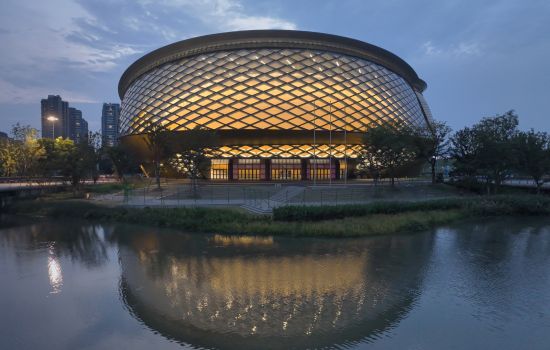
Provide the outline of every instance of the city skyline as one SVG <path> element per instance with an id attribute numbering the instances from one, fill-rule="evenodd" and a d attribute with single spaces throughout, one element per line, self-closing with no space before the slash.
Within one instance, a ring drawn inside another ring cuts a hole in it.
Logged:
<path id="1" fill-rule="evenodd" d="M 406 60 L 429 83 L 426 97 L 436 119 L 447 121 L 455 130 L 473 123 L 480 118 L 515 109 L 520 116 L 520 128 L 550 131 L 550 124 L 545 116 L 550 104 L 545 94 L 550 81 L 550 68 L 545 64 L 550 56 L 550 46 L 544 36 L 550 29 L 550 23 L 544 19 L 550 14 L 550 3 L 542 1 L 525 2 L 508 0 L 480 4 L 476 2 L 389 2 L 366 3 L 355 1 L 327 1 L 320 4 L 311 2 L 212 0 L 198 2 L 169 0 L 161 3 L 142 1 L 89 2 L 68 0 L 39 2 L 6 0 L 0 6 L 0 42 L 5 50 L 0 60 L 0 130 L 7 132 L 16 121 L 40 128 L 40 99 L 49 94 L 60 95 L 83 112 L 90 124 L 90 130 L 100 130 L 102 103 L 108 102 L 118 103 L 117 82 L 127 65 L 157 47 L 199 35 L 242 29 L 294 29 L 323 32 L 350 37 L 386 48 Z"/>

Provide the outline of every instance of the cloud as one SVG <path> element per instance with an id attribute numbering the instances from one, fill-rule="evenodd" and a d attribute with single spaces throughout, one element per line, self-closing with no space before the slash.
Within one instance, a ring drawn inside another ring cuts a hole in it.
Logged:
<path id="1" fill-rule="evenodd" d="M 237 0 L 163 0 L 159 1 L 141 0 L 140 2 L 150 13 L 160 6 L 198 19 L 204 24 L 217 31 L 232 30 L 261 29 L 296 29 L 296 24 L 290 21 L 276 17 L 270 16 L 260 16 L 249 14 L 242 3 Z"/>
<path id="2" fill-rule="evenodd" d="M 44 6 L 43 2 L 25 1 L 10 4 L 13 10 L 0 15 L 2 26 L 9 28 L 9 33 L 1 32 L 2 43 L 5 49 L 0 57 L 0 65 L 10 70 L 17 68 L 27 72 L 29 67 L 33 67 L 34 72 L 57 70 L 68 64 L 85 72 L 108 71 L 116 65 L 118 59 L 125 56 L 134 54 L 139 51 L 129 45 L 121 43 L 114 43 L 108 47 L 102 47 L 93 44 L 103 39 L 89 33 L 85 34 L 79 27 L 77 20 L 92 24 L 98 20 L 70 0 L 57 0 Z M 76 36 L 80 36 L 81 41 L 70 40 Z"/>
<path id="3" fill-rule="evenodd" d="M 461 58 L 474 56 L 478 56 L 482 53 L 478 43 L 472 42 L 461 42 L 457 44 L 444 47 L 439 47 L 434 45 L 432 41 L 428 41 L 421 45 L 424 55 L 431 57 L 454 58 Z"/>
<path id="4" fill-rule="evenodd" d="M 194 36 L 229 30 L 260 29 L 296 29 L 296 24 L 268 13 L 257 14 L 252 12 L 239 0 L 93 0 L 51 0 L 45 1 L 23 0 L 3 0 L 0 15 L 0 43 L 3 49 L 0 58 L 0 103 L 24 103 L 35 102 L 51 93 L 59 94 L 71 102 L 91 102 L 116 96 L 116 81 L 124 67 L 128 66 L 138 54 L 147 52 L 169 43 Z M 97 87 L 98 81 L 103 81 L 103 87 Z M 115 76 L 105 80 L 110 75 Z"/>
<path id="5" fill-rule="evenodd" d="M 0 104 L 4 103 L 9 104 L 16 104 L 37 103 L 42 99 L 46 97 L 50 94 L 57 94 L 62 96 L 64 100 L 76 103 L 96 103 L 99 102 L 90 97 L 77 92 L 60 89 L 53 91 L 50 86 L 44 86 L 22 87 L 16 85 L 6 80 L 0 79 Z"/>
<path id="6" fill-rule="evenodd" d="M 296 29 L 296 25 L 291 22 L 275 18 L 268 17 L 248 16 L 246 17 L 239 17 L 231 19 L 227 22 L 228 27 L 232 30 L 259 29 L 269 29 L 273 28 L 293 30 Z"/>

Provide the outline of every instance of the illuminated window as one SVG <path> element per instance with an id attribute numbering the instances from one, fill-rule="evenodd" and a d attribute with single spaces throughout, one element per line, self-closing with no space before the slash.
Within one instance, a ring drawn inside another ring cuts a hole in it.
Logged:
<path id="1" fill-rule="evenodd" d="M 330 159 L 325 158 L 321 159 L 310 159 L 308 163 L 308 179 L 313 180 L 313 179 L 320 180 L 329 180 L 331 175 L 331 170 L 334 170 L 334 165 L 335 159 Z"/>
<path id="2" fill-rule="evenodd" d="M 212 159 L 211 162 L 211 174 L 210 178 L 213 179 L 227 180 L 228 179 L 229 167 L 229 160 L 227 159 Z"/>
<path id="3" fill-rule="evenodd" d="M 272 180 L 301 180 L 302 176 L 301 161 L 300 159 L 272 159 L 271 170 L 271 176 Z"/>
<path id="4" fill-rule="evenodd" d="M 235 166 L 237 170 L 237 180 L 262 180 L 262 172 L 260 159 L 237 159 Z"/>

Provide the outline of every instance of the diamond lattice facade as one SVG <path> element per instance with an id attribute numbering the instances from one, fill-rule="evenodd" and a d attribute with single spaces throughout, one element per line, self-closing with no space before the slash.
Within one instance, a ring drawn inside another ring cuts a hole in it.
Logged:
<path id="1" fill-rule="evenodd" d="M 213 159 L 211 177 L 221 179 L 279 179 L 338 178 L 347 167 L 348 159 L 356 158 L 361 149 L 361 136 L 370 126 L 396 120 L 412 126 L 429 123 L 431 115 L 421 92 L 427 87 L 410 66 L 396 56 L 380 48 L 356 40 L 324 34 L 294 31 L 246 31 L 212 35 L 178 42 L 150 53 L 134 63 L 122 76 L 119 87 L 122 103 L 120 126 L 122 140 L 137 146 L 153 123 L 160 123 L 173 133 L 185 138 L 185 132 L 191 130 L 215 130 L 219 138 L 218 144 L 208 148 L 208 154 Z M 309 171 L 312 165 L 326 167 L 326 171 Z"/>

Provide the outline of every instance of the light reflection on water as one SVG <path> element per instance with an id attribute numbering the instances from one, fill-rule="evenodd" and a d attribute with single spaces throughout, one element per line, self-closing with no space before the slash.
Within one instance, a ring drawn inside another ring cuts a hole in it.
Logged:
<path id="1" fill-rule="evenodd" d="M 528 343 L 531 349 L 544 349 L 550 341 L 550 234 L 548 221 L 540 220 L 529 223 L 508 219 L 484 223 L 471 223 L 424 233 L 362 239 L 303 239 L 217 235 L 191 235 L 173 231 L 126 225 L 105 225 L 76 222 L 60 223 L 46 221 L 30 225 L 4 223 L 5 228 L 0 229 L 0 273 L 3 282 L 0 293 L 0 348 L 93 348 L 97 349 L 122 348 L 142 349 L 155 348 L 283 349 L 328 348 L 446 348 L 450 343 L 459 348 L 488 348 L 515 349 Z"/>
<path id="2" fill-rule="evenodd" d="M 50 284 L 52 289 L 50 293 L 55 294 L 59 293 L 63 284 L 62 270 L 57 257 L 56 258 L 54 250 L 51 246 L 48 250 L 48 273 Z"/>

